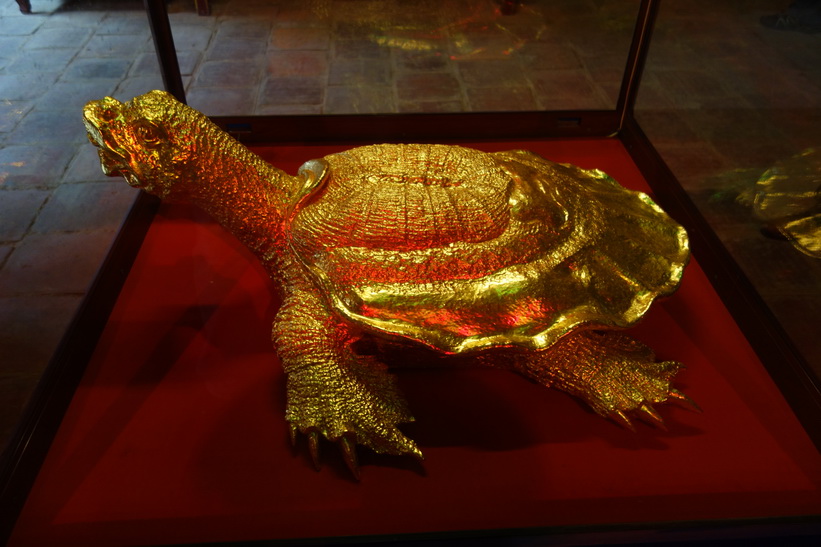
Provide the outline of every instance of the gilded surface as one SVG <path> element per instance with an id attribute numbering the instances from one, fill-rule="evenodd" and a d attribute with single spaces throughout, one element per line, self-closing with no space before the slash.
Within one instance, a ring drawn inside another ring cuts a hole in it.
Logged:
<path id="1" fill-rule="evenodd" d="M 355 445 L 363 444 L 380 453 L 423 455 L 397 425 L 414 420 L 389 370 L 388 351 L 359 351 L 360 341 L 384 339 L 384 346 L 428 347 L 431 362 L 441 365 L 455 362 L 509 369 L 545 386 L 554 386 L 586 401 L 596 412 L 630 427 L 633 416 L 662 424 L 653 404 L 686 397 L 671 386 L 680 363 L 657 362 L 651 349 L 617 331 L 637 322 L 656 298 L 675 292 L 689 256 L 686 233 L 644 194 L 627 190 L 603 173 L 551 162 L 526 151 L 491 153 L 444 145 L 378 145 L 361 147 L 306 163 L 295 177 L 270 166 L 220 130 L 205 117 L 162 92 L 152 92 L 123 104 L 109 97 L 86 105 L 84 121 L 107 175 L 123 175 L 130 184 L 162 197 L 186 200 L 204 209 L 255 252 L 284 295 L 271 335 L 287 376 L 288 400 L 286 414 L 294 438 L 305 433 L 316 465 L 321 436 L 338 443 L 349 466 L 356 471 Z"/>
<path id="2" fill-rule="evenodd" d="M 756 217 L 774 227 L 790 240 L 797 249 L 810 256 L 821 258 L 821 153 L 815 149 L 809 149 L 777 164 L 763 174 L 756 184 L 753 208 Z"/>

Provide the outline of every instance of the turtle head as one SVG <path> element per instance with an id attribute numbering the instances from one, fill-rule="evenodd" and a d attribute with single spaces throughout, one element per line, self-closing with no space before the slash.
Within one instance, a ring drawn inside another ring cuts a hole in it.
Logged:
<path id="1" fill-rule="evenodd" d="M 197 168 L 198 143 L 202 140 L 202 132 L 210 123 L 205 116 L 179 102 L 171 95 L 162 91 L 152 91 L 124 103 L 110 97 L 88 103 L 83 110 L 84 123 L 90 140 L 99 150 L 99 155 L 104 173 L 110 176 L 122 175 L 130 185 L 164 198 L 184 190 L 185 183 L 193 177 Z"/>

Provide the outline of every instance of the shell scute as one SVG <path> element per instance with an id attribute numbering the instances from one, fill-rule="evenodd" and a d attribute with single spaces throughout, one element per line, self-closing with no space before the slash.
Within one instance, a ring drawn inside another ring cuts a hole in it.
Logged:
<path id="1" fill-rule="evenodd" d="M 309 227 L 322 235 L 331 247 L 360 246 L 369 248 L 402 251 L 442 246 L 452 242 L 473 242 L 487 240 L 504 232 L 508 219 L 506 205 L 509 179 L 501 169 L 481 153 L 452 154 L 449 147 L 430 145 L 409 150 L 407 144 L 355 149 L 326 158 L 331 169 L 322 200 L 300 212 L 299 227 Z"/>

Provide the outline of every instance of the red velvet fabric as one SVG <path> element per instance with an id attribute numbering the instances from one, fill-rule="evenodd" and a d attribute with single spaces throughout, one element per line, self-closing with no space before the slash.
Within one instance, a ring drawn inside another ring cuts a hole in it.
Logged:
<path id="1" fill-rule="evenodd" d="M 686 363 L 678 385 L 704 408 L 703 414 L 672 405 L 660 409 L 670 431 L 639 424 L 635 434 L 602 419 L 565 394 L 536 386 L 511 373 L 491 370 L 398 370 L 398 376 L 417 420 L 403 429 L 417 440 L 427 459 L 422 465 L 409 458 L 379 457 L 361 449 L 362 482 L 352 480 L 334 446 L 325 443 L 321 473 L 311 467 L 304 439 L 291 449 L 283 418 L 284 380 L 270 343 L 270 325 L 278 304 L 270 282 L 251 255 L 217 225 L 192 208 L 165 204 L 155 219 L 16 527 L 11 545 L 67 545 L 138 544 L 427 532 L 434 531 L 763 517 L 811 514 L 821 510 L 821 458 L 694 260 L 688 267 L 680 291 L 655 307 L 633 333 L 654 348 L 660 357 Z M 646 184 L 618 140 L 596 139 L 513 143 L 472 143 L 485 151 L 525 147 L 551 159 L 604 170 L 628 187 L 646 190 Z M 256 148 L 267 160 L 293 174 L 300 163 L 340 148 L 304 146 Z"/>

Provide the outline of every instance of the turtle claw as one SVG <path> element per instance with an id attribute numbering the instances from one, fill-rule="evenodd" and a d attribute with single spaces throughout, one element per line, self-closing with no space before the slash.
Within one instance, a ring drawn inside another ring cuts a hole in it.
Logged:
<path id="1" fill-rule="evenodd" d="M 348 468 L 354 476 L 357 481 L 360 479 L 360 474 L 356 451 L 356 445 L 355 436 L 351 434 L 346 434 L 339 439 L 339 444 L 342 451 L 343 458 Z"/>
<path id="2" fill-rule="evenodd" d="M 694 410 L 699 412 L 703 412 L 700 406 L 692 399 L 681 391 L 674 388 L 671 388 L 668 392 L 668 398 L 685 404 L 690 408 Z"/>
<path id="3" fill-rule="evenodd" d="M 357 480 L 360 479 L 359 467 L 356 452 L 356 445 L 355 434 L 351 433 L 347 433 L 338 439 L 338 442 L 346 465 Z M 322 466 L 321 460 L 320 449 L 323 435 L 318 429 L 312 428 L 303 432 L 307 438 L 309 453 L 313 466 L 316 471 L 320 471 Z M 296 425 L 291 424 L 290 429 L 289 427 L 292 444 L 295 444 L 299 429 Z"/>
<path id="4" fill-rule="evenodd" d="M 613 410 L 610 414 L 610 418 L 617 423 L 623 427 L 635 433 L 636 430 L 633 424 L 630 420 L 625 413 L 620 410 Z"/>
<path id="5" fill-rule="evenodd" d="M 338 444 L 344 461 L 354 478 L 358 481 L 360 480 L 360 467 L 358 462 L 357 449 L 357 437 L 355 433 L 351 432 L 346 432 L 339 437 L 327 439 Z M 320 446 L 324 435 L 320 430 L 313 428 L 302 432 L 307 438 L 310 457 L 315 470 L 320 471 L 322 466 L 320 455 Z M 402 451 L 388 452 L 386 453 L 407 454 L 414 456 L 418 461 L 423 461 L 424 457 L 422 453 L 411 440 L 405 438 L 408 444 Z M 292 437 L 296 435 L 300 432 L 298 427 L 292 425 L 290 429 Z"/>
<path id="6" fill-rule="evenodd" d="M 640 412 L 639 417 L 643 418 L 647 422 L 664 431 L 668 431 L 666 425 L 660 414 L 648 403 L 643 403 L 638 409 Z"/>
<path id="7" fill-rule="evenodd" d="M 315 430 L 312 430 L 307 432 L 308 443 L 310 456 L 315 469 L 318 471 L 321 469 L 320 455 L 319 452 L 320 436 L 319 432 Z"/>

